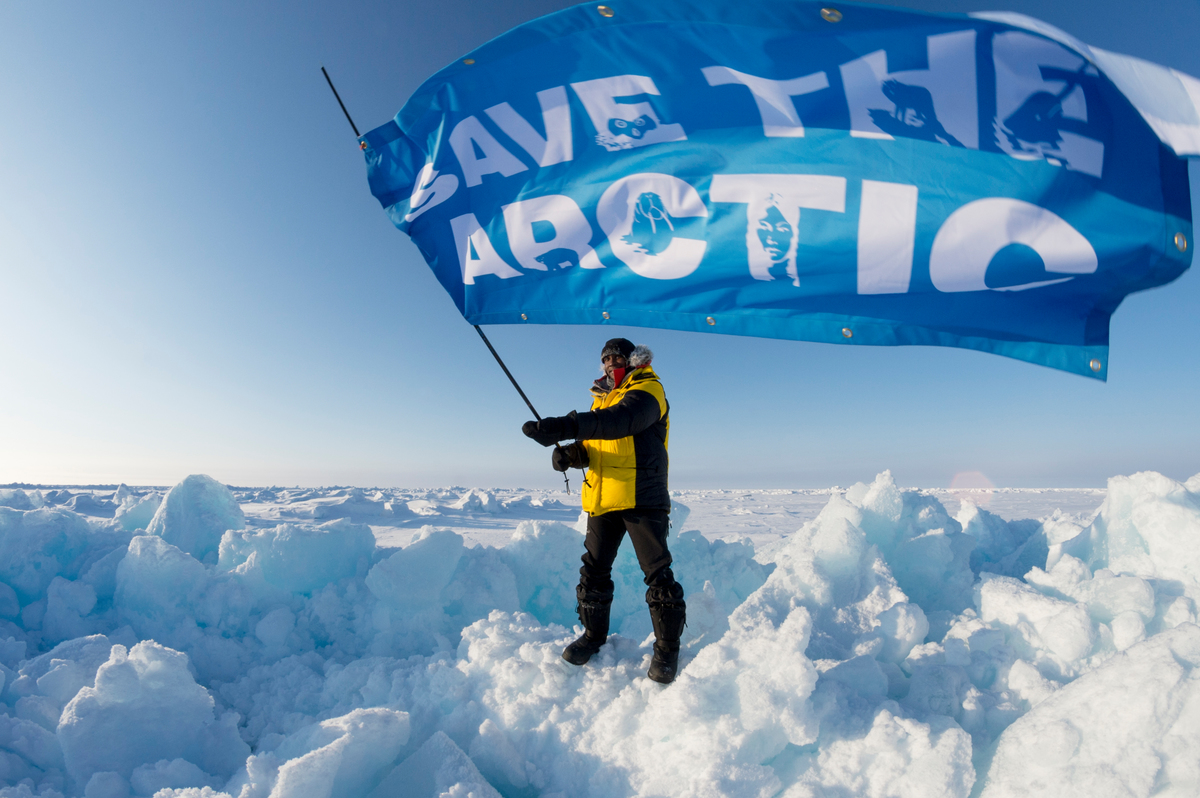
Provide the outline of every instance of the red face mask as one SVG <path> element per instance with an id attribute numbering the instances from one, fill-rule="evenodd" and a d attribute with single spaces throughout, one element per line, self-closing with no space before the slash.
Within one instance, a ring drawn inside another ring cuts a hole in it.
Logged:
<path id="1" fill-rule="evenodd" d="M 627 372 L 627 368 L 614 368 L 612 374 L 614 388 L 620 385 L 624 377 Z"/>

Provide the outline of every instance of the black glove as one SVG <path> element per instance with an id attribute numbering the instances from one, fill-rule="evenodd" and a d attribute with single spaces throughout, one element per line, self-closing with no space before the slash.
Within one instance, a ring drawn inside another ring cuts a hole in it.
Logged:
<path id="1" fill-rule="evenodd" d="M 577 442 L 564 446 L 555 446 L 552 455 L 552 466 L 556 471 L 565 472 L 571 468 L 586 468 L 589 462 L 586 450 L 583 445 Z"/>
<path id="2" fill-rule="evenodd" d="M 566 472 L 571 466 L 571 454 L 564 448 L 559 446 L 555 446 L 552 453 L 552 466 L 555 471 L 562 472 Z"/>
<path id="3" fill-rule="evenodd" d="M 522 430 L 524 434 L 546 447 L 552 446 L 563 440 L 570 440 L 576 438 L 578 431 L 578 422 L 576 418 L 576 413 L 573 411 L 565 417 L 552 417 L 544 418 L 540 421 L 528 421 L 523 425 Z"/>

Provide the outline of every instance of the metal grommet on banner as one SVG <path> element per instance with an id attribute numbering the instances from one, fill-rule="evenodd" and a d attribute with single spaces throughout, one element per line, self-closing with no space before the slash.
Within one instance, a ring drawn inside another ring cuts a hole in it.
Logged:
<path id="1" fill-rule="evenodd" d="M 611 7 L 605 5 L 601 5 L 596 8 L 598 12 L 602 17 L 610 18 L 614 16 L 615 12 Z"/>
<path id="2" fill-rule="evenodd" d="M 462 59 L 462 63 L 466 65 L 472 65 L 475 63 L 475 59 L 470 58 Z"/>
<path id="3" fill-rule="evenodd" d="M 821 8 L 821 16 L 825 21 L 833 23 L 839 22 L 842 20 L 843 16 L 841 12 L 835 8 L 829 7 Z"/>
<path id="4" fill-rule="evenodd" d="M 610 314 L 606 311 L 605 310 L 602 314 L 603 319 L 605 320 L 609 320 L 610 318 Z"/>
<path id="5" fill-rule="evenodd" d="M 848 339 L 853 337 L 853 333 L 851 329 L 847 327 L 843 327 L 841 331 L 842 336 Z"/>
<path id="6" fill-rule="evenodd" d="M 1089 366 L 1093 372 L 1098 372 L 1102 370 L 1103 364 L 1099 359 L 1094 358 L 1090 360 Z"/>
<path id="7" fill-rule="evenodd" d="M 521 319 L 527 321 L 528 319 L 527 315 L 524 313 L 521 314 Z"/>
<path id="8" fill-rule="evenodd" d="M 1181 253 L 1186 252 L 1188 245 L 1188 241 L 1186 235 L 1182 232 L 1177 232 L 1174 237 L 1174 243 L 1176 247 Z"/>
<path id="9" fill-rule="evenodd" d="M 366 141 L 361 141 L 360 144 L 360 150 L 364 151 L 366 150 L 368 146 Z"/>
<path id="10" fill-rule="evenodd" d="M 714 326 L 716 322 L 714 318 L 710 316 L 709 315 L 706 319 L 707 324 L 711 326 Z"/>

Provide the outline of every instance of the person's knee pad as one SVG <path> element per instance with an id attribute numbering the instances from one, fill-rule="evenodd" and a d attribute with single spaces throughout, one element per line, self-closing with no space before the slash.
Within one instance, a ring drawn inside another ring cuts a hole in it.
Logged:
<path id="1" fill-rule="evenodd" d="M 662 585 L 653 585 L 646 590 L 646 600 L 649 605 L 665 605 L 682 603 L 684 598 L 684 591 L 682 587 L 679 583 L 672 580 L 670 584 Z"/>
<path id="2" fill-rule="evenodd" d="M 581 604 L 600 604 L 607 605 L 612 603 L 615 586 L 612 581 L 608 580 L 607 585 L 596 586 L 587 584 L 582 580 L 576 587 L 577 601 Z"/>

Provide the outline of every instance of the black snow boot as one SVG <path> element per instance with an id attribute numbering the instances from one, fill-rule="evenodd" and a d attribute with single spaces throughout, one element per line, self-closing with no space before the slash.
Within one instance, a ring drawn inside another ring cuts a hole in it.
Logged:
<path id="1" fill-rule="evenodd" d="M 585 629 L 584 634 L 567 646 L 562 655 L 563 659 L 576 666 L 583 666 L 597 653 L 606 641 L 608 636 L 612 593 L 588 590 L 581 583 L 577 588 L 577 611 L 581 622 Z"/>
<path id="2" fill-rule="evenodd" d="M 686 621 L 686 608 L 682 586 L 673 581 L 668 585 L 651 587 L 647 590 L 646 599 L 648 603 L 656 639 L 652 661 L 648 671 L 648 679 L 665 684 L 671 683 L 677 675 L 680 640 Z"/>

